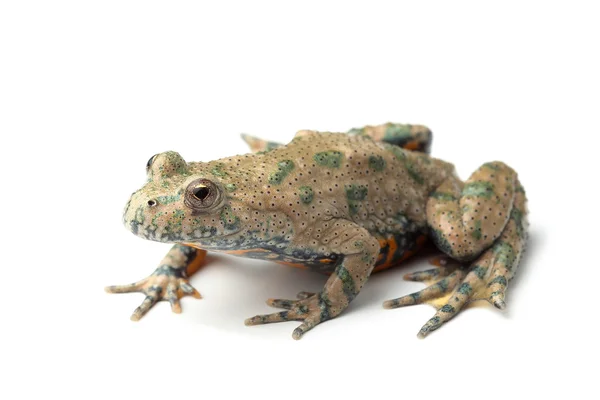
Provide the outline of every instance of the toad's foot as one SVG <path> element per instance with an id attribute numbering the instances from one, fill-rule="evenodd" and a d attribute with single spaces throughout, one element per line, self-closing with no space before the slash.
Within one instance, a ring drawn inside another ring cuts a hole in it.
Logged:
<path id="1" fill-rule="evenodd" d="M 175 244 L 163 259 L 160 266 L 148 277 L 132 284 L 124 285 L 106 286 L 105 291 L 109 293 L 122 293 L 139 292 L 144 293 L 146 297 L 140 306 L 136 308 L 131 316 L 131 320 L 137 321 L 142 317 L 160 300 L 169 301 L 172 311 L 176 313 L 181 313 L 181 306 L 179 300 L 187 294 L 199 299 L 202 295 L 189 283 L 189 276 L 196 272 L 205 259 L 206 251 L 182 245 Z"/>
<path id="2" fill-rule="evenodd" d="M 184 274 L 183 268 L 175 268 L 168 266 L 159 266 L 152 275 L 135 283 L 124 285 L 109 286 L 104 289 L 110 293 L 120 293 L 139 292 L 144 293 L 146 297 L 140 306 L 136 308 L 131 316 L 131 320 L 137 321 L 147 313 L 158 301 L 162 300 L 169 301 L 172 311 L 176 313 L 181 313 L 181 306 L 179 300 L 186 295 L 190 295 L 196 298 L 201 298 L 200 293 L 190 285 L 188 278 Z"/>
<path id="3" fill-rule="evenodd" d="M 282 312 L 256 316 L 245 320 L 245 325 L 254 325 L 286 321 L 302 321 L 301 325 L 293 331 L 292 337 L 299 340 L 305 333 L 319 324 L 335 317 L 341 313 L 359 293 L 374 267 L 380 249 L 378 240 L 365 229 L 353 222 L 337 219 L 322 221 L 312 227 L 314 232 L 320 232 L 315 238 L 314 243 L 328 244 L 319 247 L 319 251 L 340 255 L 340 260 L 322 290 L 318 294 L 302 292 L 298 295 L 298 300 L 291 300 L 271 299 L 266 301 L 269 305 L 286 309 Z"/>
<path id="4" fill-rule="evenodd" d="M 418 336 L 423 338 L 459 313 L 464 306 L 472 301 L 479 300 L 486 300 L 499 309 L 505 309 L 505 292 L 508 282 L 512 276 L 511 268 L 514 264 L 514 257 L 511 258 L 512 248 L 504 242 L 499 242 L 477 259 L 475 263 L 469 268 L 462 268 L 455 264 L 450 264 L 424 271 L 408 274 L 403 278 L 407 280 L 424 282 L 430 286 L 422 290 L 396 299 L 385 301 L 383 305 L 386 308 L 396 308 L 410 305 L 427 303 L 435 306 L 438 312 L 421 329 Z"/>
<path id="5" fill-rule="evenodd" d="M 321 293 L 300 292 L 297 296 L 298 300 L 276 299 L 268 299 L 266 302 L 269 306 L 286 309 L 285 311 L 270 314 L 258 315 L 245 320 L 245 324 L 249 326 L 256 325 L 287 321 L 303 321 L 303 323 L 293 331 L 292 337 L 297 340 L 301 338 L 303 334 L 320 323 L 332 318 L 337 315 L 333 309 L 331 303 L 325 294 Z"/>

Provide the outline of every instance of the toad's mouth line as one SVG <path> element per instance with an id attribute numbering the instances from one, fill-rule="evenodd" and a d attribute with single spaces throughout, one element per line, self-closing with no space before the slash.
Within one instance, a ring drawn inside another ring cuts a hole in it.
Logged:
<path id="1" fill-rule="evenodd" d="M 155 231 L 150 231 L 146 228 L 138 230 L 137 225 L 130 230 L 136 235 L 145 239 L 165 243 L 179 243 L 188 244 L 193 247 L 192 245 L 202 245 L 208 247 L 212 245 L 209 243 L 201 243 L 204 241 L 208 241 L 224 239 L 240 234 L 241 230 L 225 234 L 213 234 L 209 236 L 198 237 L 194 239 L 181 237 L 182 238 L 177 238 L 175 234 L 167 234 L 163 233 L 159 234 Z"/>
<path id="2" fill-rule="evenodd" d="M 241 231 L 237 231 L 235 232 L 223 235 L 214 235 L 206 237 L 201 238 L 197 241 L 199 242 L 189 242 L 190 245 L 195 243 L 199 243 L 202 239 L 220 239 L 230 237 L 235 235 L 239 233 Z M 188 242 L 181 241 L 183 242 L 181 243 L 188 244 Z"/>

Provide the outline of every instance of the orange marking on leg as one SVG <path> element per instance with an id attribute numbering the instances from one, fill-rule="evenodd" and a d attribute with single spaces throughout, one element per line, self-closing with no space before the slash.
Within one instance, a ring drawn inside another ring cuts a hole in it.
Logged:
<path id="1" fill-rule="evenodd" d="M 389 246 L 386 259 L 383 263 L 374 268 L 372 272 L 376 272 L 388 268 L 392 265 L 393 256 L 397 249 L 397 243 L 394 237 L 387 239 L 379 239 L 380 248 L 382 249 Z M 376 264 L 378 264 L 383 260 L 384 254 L 380 253 Z"/>
<path id="2" fill-rule="evenodd" d="M 397 250 L 398 250 L 397 243 L 395 237 L 391 237 L 388 241 L 389 246 L 389 250 L 386 261 L 383 265 L 391 265 L 393 259 Z"/>
<path id="3" fill-rule="evenodd" d="M 205 260 L 207 252 L 206 250 L 198 249 L 198 250 L 195 257 L 188 265 L 186 269 L 186 273 L 189 277 L 190 276 L 196 272 L 197 272 Z"/>
<path id="4" fill-rule="evenodd" d="M 420 147 L 419 142 L 415 140 L 413 140 L 406 143 L 402 146 L 404 149 L 411 150 L 418 150 Z"/>
<path id="5" fill-rule="evenodd" d="M 200 267 L 204 261 L 206 257 L 207 251 L 197 246 L 197 244 L 191 243 L 183 243 L 183 245 L 194 248 L 198 250 L 194 259 L 190 262 L 186 268 L 186 273 L 188 277 L 197 272 Z"/>
<path id="6" fill-rule="evenodd" d="M 389 261 L 388 263 L 386 260 L 386 263 L 375 268 L 374 268 L 373 272 L 378 272 L 385 269 L 395 266 L 399 264 L 408 258 L 416 254 L 417 250 L 409 250 L 404 253 L 402 257 L 394 262 Z"/>
<path id="7" fill-rule="evenodd" d="M 397 249 L 397 245 L 395 239 L 393 239 L 393 250 L 392 247 L 392 240 L 384 241 L 384 245 L 389 242 L 390 246 L 390 252 L 385 263 L 374 268 L 372 272 L 378 272 L 388 268 L 399 264 L 410 257 L 417 253 L 423 246 L 426 242 L 427 238 L 424 234 L 416 238 L 416 248 L 413 250 L 409 250 L 405 252 L 401 258 L 393 262 L 393 255 Z"/>
<path id="8" fill-rule="evenodd" d="M 380 250 L 386 247 L 387 243 L 388 243 L 386 239 L 379 239 Z M 378 258 L 376 264 L 378 264 L 383 260 L 384 254 L 380 252 L 380 253 L 378 256 Z"/>

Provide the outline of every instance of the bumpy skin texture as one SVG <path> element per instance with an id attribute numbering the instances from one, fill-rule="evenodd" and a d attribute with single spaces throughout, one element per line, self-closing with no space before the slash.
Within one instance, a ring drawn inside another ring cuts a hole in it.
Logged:
<path id="1" fill-rule="evenodd" d="M 465 183 L 456 177 L 452 164 L 427 156 L 431 142 L 431 131 L 424 126 L 387 123 L 339 133 L 300 131 L 288 146 L 269 142 L 247 135 L 242 135 L 256 153 L 232 157 L 205 163 L 186 163 L 177 152 L 166 152 L 153 156 L 147 163 L 147 183 L 131 197 L 124 212 L 123 221 L 134 234 L 147 239 L 176 244 L 150 277 L 130 285 L 108 287 L 107 291 L 115 293 L 142 291 L 147 297 L 131 318 L 137 321 L 159 300 L 169 300 L 174 312 L 180 312 L 179 299 L 185 295 L 201 296 L 188 282 L 188 277 L 197 270 L 208 250 L 273 261 L 329 274 L 325 287 L 318 293 L 299 292 L 297 300 L 269 299 L 266 303 L 286 311 L 246 319 L 248 325 L 294 320 L 302 323 L 293 333 L 295 340 L 318 324 L 339 315 L 358 294 L 372 272 L 390 267 L 415 253 L 428 238 L 455 263 L 447 263 L 431 270 L 407 275 L 406 279 L 426 282 L 431 285 L 420 292 L 385 302 L 383 307 L 392 308 L 427 302 L 439 309 L 420 331 L 419 336 L 423 337 L 457 314 L 471 300 L 485 299 L 499 308 L 505 308 L 504 296 L 508 282 L 514 275 L 526 241 L 526 201 L 524 191 L 512 169 L 501 162 L 484 163 Z"/>

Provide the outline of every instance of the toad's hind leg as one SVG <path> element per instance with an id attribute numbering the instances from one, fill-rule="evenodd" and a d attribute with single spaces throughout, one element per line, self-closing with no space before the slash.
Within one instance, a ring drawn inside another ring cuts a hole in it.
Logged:
<path id="1" fill-rule="evenodd" d="M 427 207 L 428 219 L 434 241 L 438 247 L 453 258 L 470 265 L 465 268 L 456 269 L 444 277 L 434 273 L 422 274 L 432 285 L 421 291 L 396 299 L 384 302 L 384 308 L 394 308 L 414 304 L 431 303 L 439 310 L 420 330 L 419 336 L 423 337 L 453 317 L 468 303 L 475 300 L 486 300 L 501 310 L 505 308 L 505 292 L 509 281 L 513 277 L 524 249 L 526 238 L 526 200 L 524 191 L 513 170 L 501 163 L 490 163 L 480 167 L 464 185 L 455 178 L 450 178 L 430 197 Z"/>
<path id="2" fill-rule="evenodd" d="M 429 154 L 432 142 L 432 133 L 430 129 L 422 125 L 401 124 L 393 123 L 387 123 L 385 124 L 352 129 L 347 133 L 350 135 L 363 135 L 371 137 L 376 141 L 384 142 L 401 147 L 408 150 L 423 152 Z"/>
<path id="3" fill-rule="evenodd" d="M 405 149 L 420 152 L 429 153 L 431 148 L 432 138 L 432 133 L 430 129 L 422 125 L 386 123 L 381 125 L 371 126 L 365 126 L 361 128 L 354 128 L 348 131 L 347 134 L 353 136 L 359 135 L 372 137 L 375 141 L 383 142 L 399 146 Z M 266 152 L 279 147 L 283 147 L 283 144 L 266 140 L 247 134 L 242 134 L 241 137 L 249 146 L 253 152 Z M 296 136 L 302 136 L 314 132 L 309 130 L 303 130 L 296 133 Z"/>

